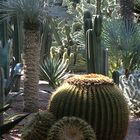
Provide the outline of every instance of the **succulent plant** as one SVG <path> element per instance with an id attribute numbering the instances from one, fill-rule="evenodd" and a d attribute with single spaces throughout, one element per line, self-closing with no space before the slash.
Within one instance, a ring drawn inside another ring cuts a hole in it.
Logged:
<path id="1" fill-rule="evenodd" d="M 12 129 L 20 122 L 26 117 L 30 114 L 19 114 L 17 115 L 16 115 L 12 117 L 8 118 L 8 120 L 5 120 L 3 124 L 0 124 L 0 138 L 1 138 L 3 134 L 7 133 Z M 5 108 L 2 109 L 5 110 Z"/>
<path id="2" fill-rule="evenodd" d="M 88 123 L 81 119 L 76 117 L 63 117 L 63 118 L 56 122 L 51 128 L 48 134 L 48 136 L 47 140 L 96 140 L 96 137 L 94 131 L 90 125 Z"/>
<path id="3" fill-rule="evenodd" d="M 66 76 L 68 67 L 69 65 L 69 59 L 67 58 L 67 54 L 68 53 L 64 52 L 62 58 L 59 58 L 59 54 L 55 55 L 53 50 L 54 48 L 52 47 L 50 51 L 50 56 L 52 57 L 48 58 L 46 55 L 40 65 L 40 74 L 41 78 L 48 81 L 50 86 L 54 88 L 55 88 L 60 85 Z"/>
<path id="4" fill-rule="evenodd" d="M 119 79 L 119 86 L 122 91 L 123 91 L 123 95 L 125 96 L 126 100 L 128 103 L 129 109 L 130 107 L 131 112 L 137 116 L 140 116 L 140 72 L 135 72 L 132 74 L 130 74 L 128 78 L 124 75 L 121 75 Z"/>
<path id="5" fill-rule="evenodd" d="M 13 77 L 10 77 L 13 79 L 8 80 L 10 79 L 6 80 L 8 79 L 4 79 L 4 74 L 3 69 L 4 68 L 0 67 L 0 140 L 2 136 L 2 135 L 8 132 L 9 131 L 16 125 L 21 121 L 27 116 L 30 114 L 20 114 L 10 117 L 12 116 L 5 118 L 3 112 L 5 112 L 10 108 L 10 104 L 9 103 L 5 104 L 7 103 L 5 102 L 9 102 L 14 98 L 10 96 L 11 97 L 10 99 L 8 95 L 6 97 L 5 94 L 6 93 L 8 94 L 10 91 L 13 86 L 15 79 L 14 81 L 15 77 L 16 75 L 17 77 L 17 73 L 15 70 L 13 73 Z M 6 81 L 6 82 L 8 81 L 9 83 L 8 84 L 4 83 Z M 19 68 L 15 69 L 17 68 L 14 69 L 16 70 Z"/>
<path id="6" fill-rule="evenodd" d="M 56 119 L 55 119 L 54 115 L 46 111 L 37 113 L 33 116 L 32 116 L 23 129 L 22 138 L 22 140 L 34 140 L 36 138 L 38 140 L 46 140 L 48 132 L 50 128 L 54 123 Z"/>
<path id="7" fill-rule="evenodd" d="M 48 110 L 51 112 L 59 119 L 65 116 L 73 116 L 78 117 L 84 120 L 90 124 L 93 128 L 95 131 L 98 140 L 110 140 L 108 139 L 115 140 L 123 140 L 125 136 L 127 130 L 128 124 L 128 118 L 129 114 L 127 104 L 121 91 L 112 81 L 113 80 L 105 76 L 98 74 L 89 74 L 87 75 L 78 75 L 70 78 L 66 80 L 66 82 L 55 91 L 52 96 L 49 103 Z"/>

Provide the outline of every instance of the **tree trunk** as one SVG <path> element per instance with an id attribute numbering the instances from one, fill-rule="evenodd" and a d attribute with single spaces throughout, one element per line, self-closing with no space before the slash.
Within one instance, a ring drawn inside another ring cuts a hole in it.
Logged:
<path id="1" fill-rule="evenodd" d="M 24 111 L 27 112 L 37 112 L 39 108 L 38 101 L 38 91 L 39 73 L 39 64 L 40 52 L 40 48 L 39 31 L 33 30 L 25 30 L 24 47 L 23 63 L 24 65 L 24 99 Z"/>
<path id="2" fill-rule="evenodd" d="M 123 19 L 123 20 L 127 20 L 128 21 L 131 23 L 133 23 L 134 15 L 133 11 L 134 5 L 133 0 L 120 0 L 121 14 L 121 15 Z"/>

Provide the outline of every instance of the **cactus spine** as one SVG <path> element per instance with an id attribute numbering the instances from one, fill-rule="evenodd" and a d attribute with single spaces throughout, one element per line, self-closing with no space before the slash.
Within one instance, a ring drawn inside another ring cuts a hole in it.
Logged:
<path id="1" fill-rule="evenodd" d="M 33 139 L 42 140 L 46 140 L 47 138 L 48 132 L 50 128 L 55 122 L 56 119 L 55 119 L 54 115 L 46 111 L 42 112 L 40 112 L 34 115 L 28 122 L 25 126 L 23 130 L 22 136 L 22 140 L 35 140 Z"/>
<path id="2" fill-rule="evenodd" d="M 49 132 L 47 140 L 96 140 L 96 137 L 94 132 L 92 128 L 88 123 L 81 119 L 76 117 L 64 117 L 61 119 L 52 126 Z"/>
<path id="3" fill-rule="evenodd" d="M 96 134 L 98 140 L 122 140 L 125 136 L 127 130 L 128 122 L 128 109 L 127 104 L 123 96 L 121 91 L 118 88 L 112 81 L 112 80 L 105 76 L 97 74 L 91 74 L 87 75 L 81 75 L 70 78 L 60 87 L 55 91 L 51 98 L 48 109 L 51 112 L 58 118 L 62 118 L 64 116 L 75 116 L 81 118 L 89 123 L 93 128 Z"/>

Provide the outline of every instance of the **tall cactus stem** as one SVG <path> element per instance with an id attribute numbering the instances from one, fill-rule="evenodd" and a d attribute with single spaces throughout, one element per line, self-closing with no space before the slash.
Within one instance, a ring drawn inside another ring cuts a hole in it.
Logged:
<path id="1" fill-rule="evenodd" d="M 4 88 L 4 74 L 3 69 L 4 68 L 0 67 L 0 108 L 3 108 L 4 106 L 5 97 Z M 3 113 L 0 113 L 0 125 L 3 124 L 4 116 L 3 118 Z"/>

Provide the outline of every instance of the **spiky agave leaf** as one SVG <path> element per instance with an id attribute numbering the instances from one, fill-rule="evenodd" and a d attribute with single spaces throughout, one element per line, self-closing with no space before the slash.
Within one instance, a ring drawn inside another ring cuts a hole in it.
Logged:
<path id="1" fill-rule="evenodd" d="M 68 67 L 69 63 L 69 60 L 64 58 L 61 59 L 57 58 L 48 58 L 46 56 L 40 66 L 40 74 L 43 79 L 48 81 L 50 85 L 54 88 L 60 85 L 60 84 L 63 80 L 66 75 L 67 72 L 66 71 Z"/>
<path id="2" fill-rule="evenodd" d="M 17 115 L 14 117 L 5 122 L 4 123 L 4 124 L 0 126 L 0 137 L 4 134 L 11 130 L 11 129 L 15 127 L 15 125 L 16 125 L 26 117 L 30 114 L 20 114 L 18 115 Z"/>
<path id="3" fill-rule="evenodd" d="M 6 104 L 3 108 L 0 108 L 0 113 L 5 111 L 9 109 L 10 108 L 10 104 Z"/>

